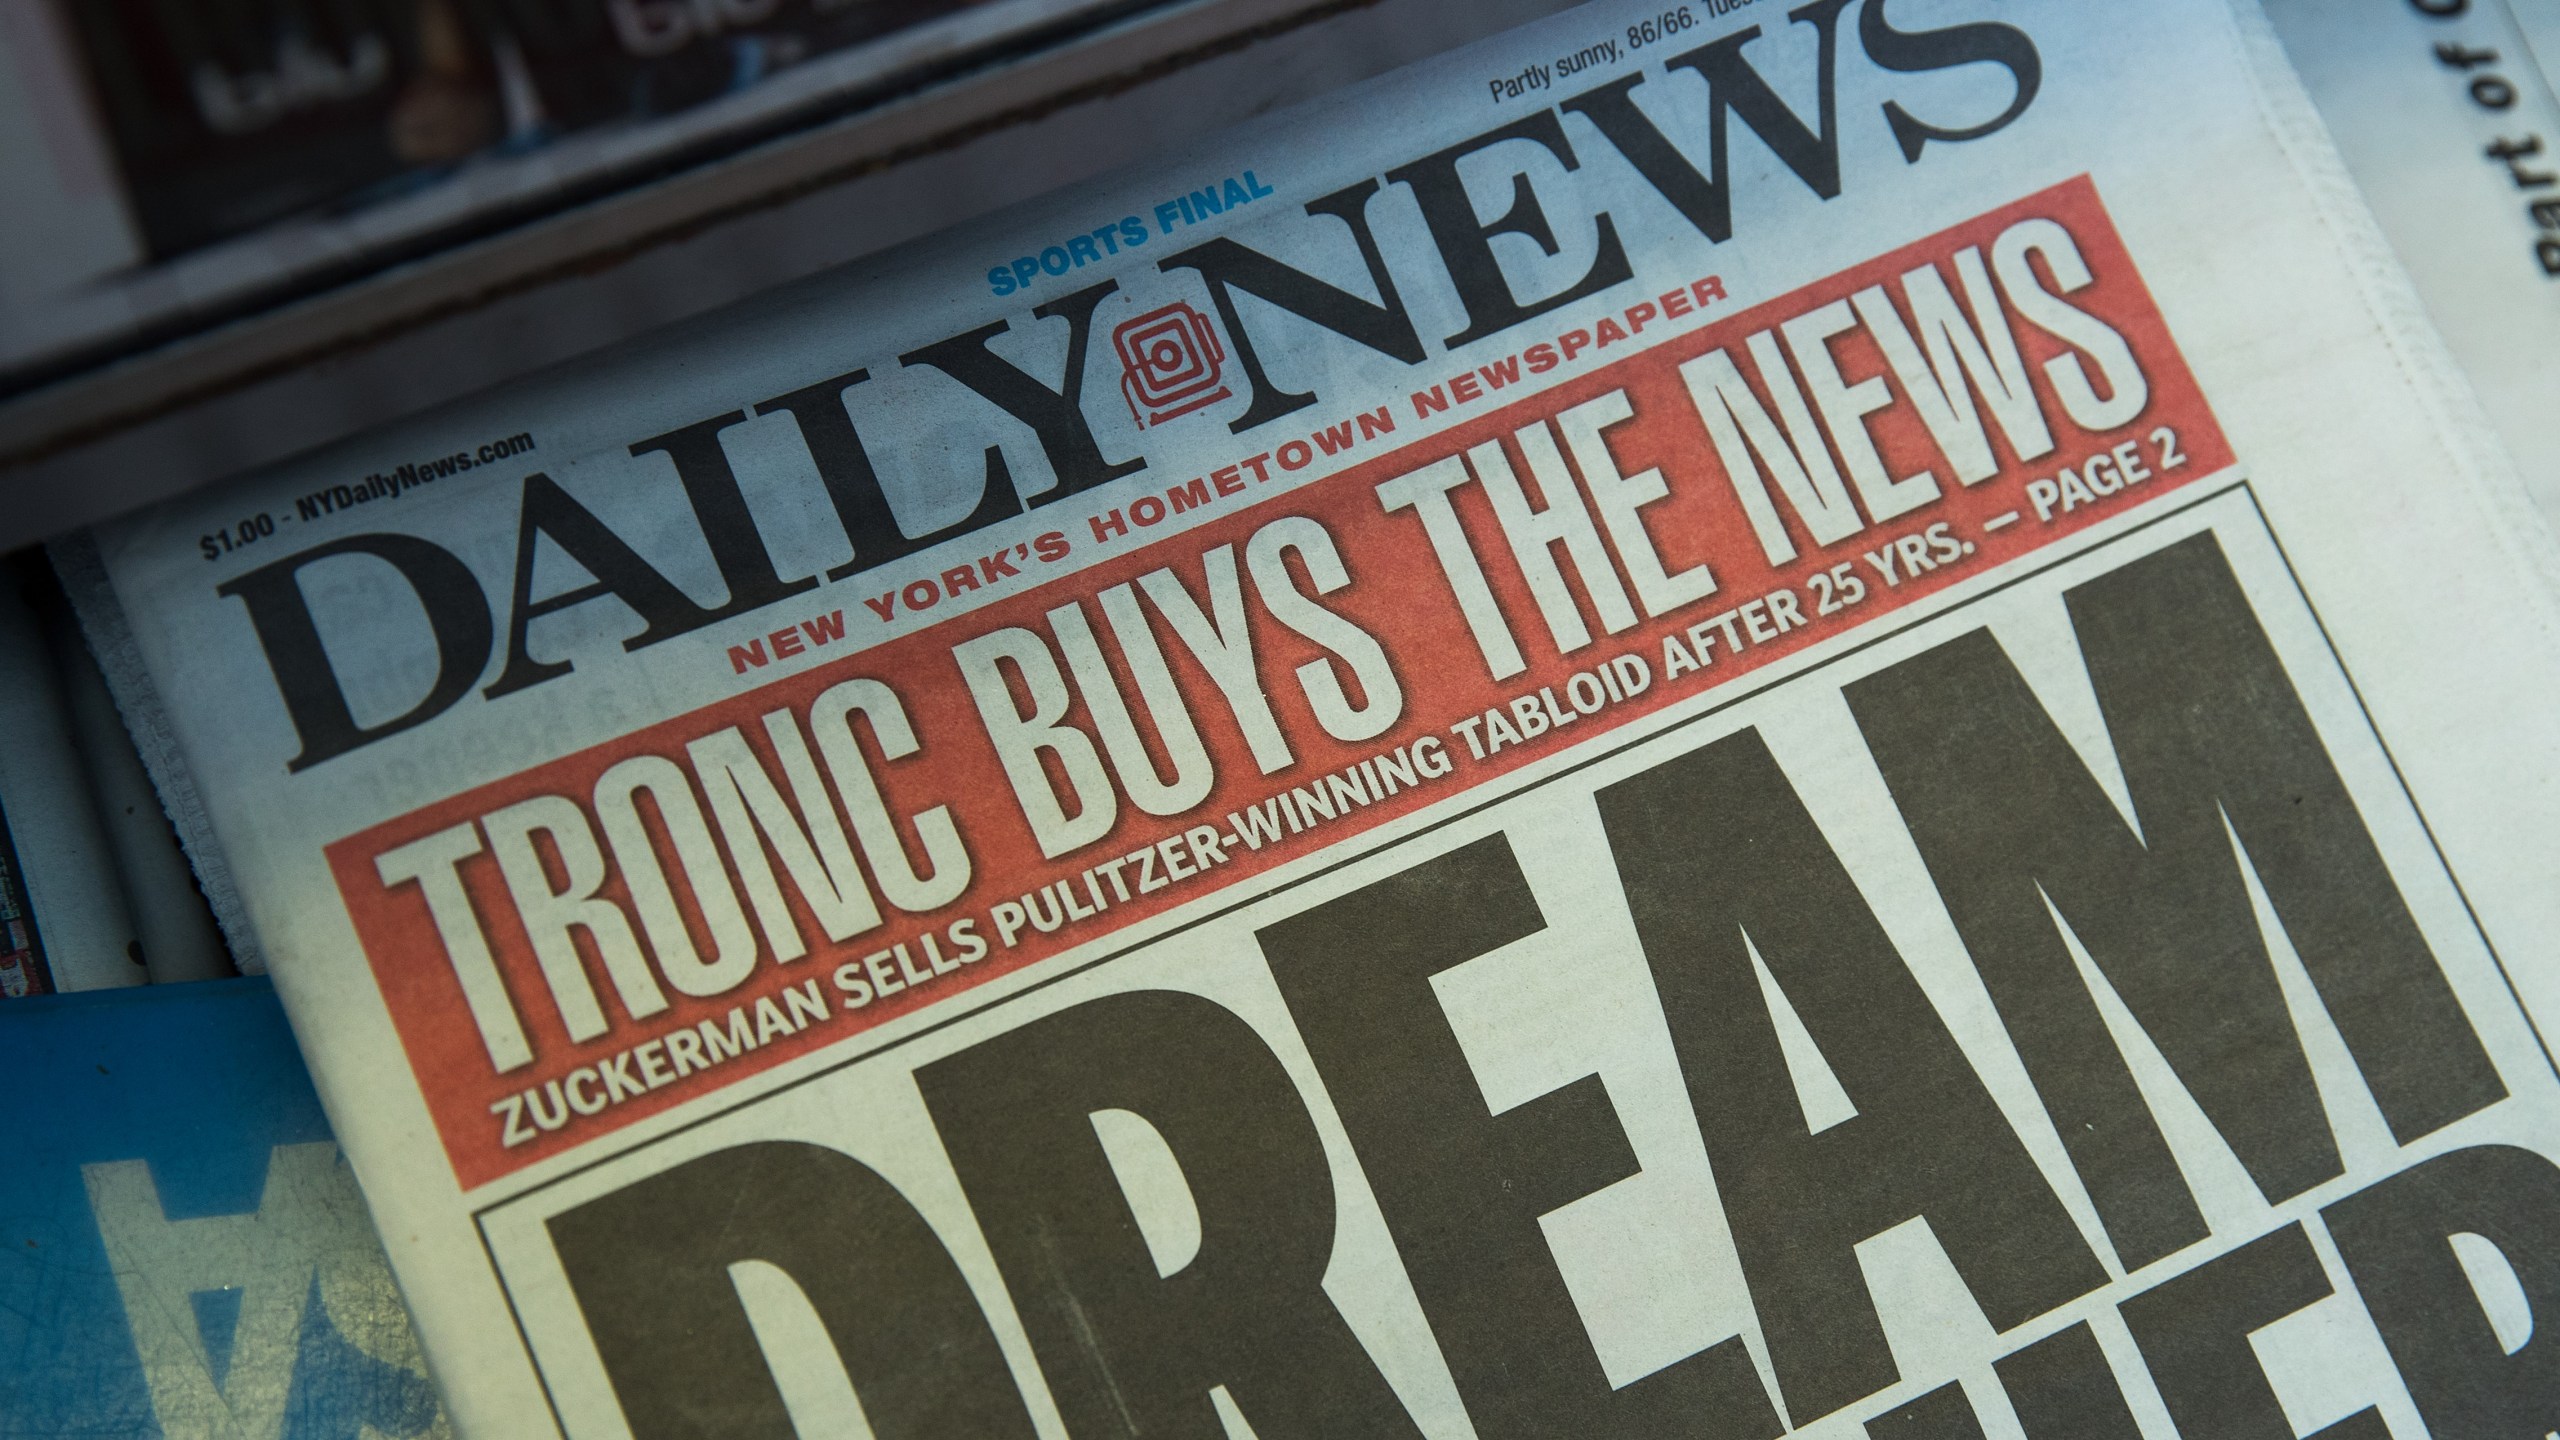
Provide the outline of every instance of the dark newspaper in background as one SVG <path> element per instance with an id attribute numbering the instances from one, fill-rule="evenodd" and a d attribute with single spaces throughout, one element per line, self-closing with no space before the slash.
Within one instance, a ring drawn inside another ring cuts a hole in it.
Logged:
<path id="1" fill-rule="evenodd" d="M 666 115 L 750 86 L 795 62 L 965 8 L 984 0 L 338 0 L 248 0 L 215 6 L 172 0 L 86 0 L 66 6 L 150 259 L 157 261 L 314 210 L 356 207 L 436 182 L 455 164 L 489 149 L 528 150 L 575 130 Z"/>
<path id="2" fill-rule="evenodd" d="M 2555 1002 L 2554 554 L 2452 382 L 2253 5 L 2169 0 L 2135 27 L 2081 4 L 1596 5 L 604 360 L 114 527 L 64 552 L 135 711 L 204 798 L 180 822 L 239 882 L 215 898 L 256 932 L 377 1215 L 459 1430 L 470 1435 L 1433 1436 L 2537 1437 L 2560 1425 L 2560 1078 L 2533 1027 Z"/>

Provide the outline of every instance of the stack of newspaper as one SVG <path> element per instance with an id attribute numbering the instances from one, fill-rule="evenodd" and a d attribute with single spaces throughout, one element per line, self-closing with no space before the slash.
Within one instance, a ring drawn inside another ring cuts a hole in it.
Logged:
<path id="1" fill-rule="evenodd" d="M 202 980 L 236 973 L 168 818 L 62 588 L 39 554 L 0 558 L 0 997 Z"/>
<path id="2" fill-rule="evenodd" d="M 1263 1436 L 2536 1437 L 2560 1426 L 2560 949 L 2560 601 L 2548 319 L 2560 279 L 2560 115 L 2504 5 L 2162 0 L 2135 13 L 2056 0 L 1608 0 L 668 334 L 58 544 L 53 553 L 234 948 L 269 965 L 463 1435 Z M 2340 125 L 2387 222 L 2377 226 L 2277 37 L 2317 83 L 2449 86 L 2450 103 Z M 2441 174 L 2443 193 L 2398 193 L 2384 119 Z"/>

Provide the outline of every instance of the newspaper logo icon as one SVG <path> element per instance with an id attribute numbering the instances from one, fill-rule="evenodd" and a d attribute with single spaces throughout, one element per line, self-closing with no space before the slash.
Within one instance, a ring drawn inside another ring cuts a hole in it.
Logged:
<path id="1" fill-rule="evenodd" d="M 1178 301 L 1123 323 L 1113 331 L 1113 343 L 1123 366 L 1122 391 L 1140 427 L 1157 426 L 1232 397 L 1232 391 L 1221 379 L 1226 353 L 1210 321 L 1187 302 Z"/>

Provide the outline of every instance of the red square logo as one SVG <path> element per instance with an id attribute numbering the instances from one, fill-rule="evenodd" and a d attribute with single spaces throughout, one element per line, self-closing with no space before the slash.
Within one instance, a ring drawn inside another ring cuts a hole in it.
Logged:
<path id="1" fill-rule="evenodd" d="M 1221 376 L 1226 352 L 1209 320 L 1186 302 L 1177 302 L 1124 322 L 1113 331 L 1113 343 L 1123 366 L 1122 391 L 1141 427 L 1159 425 L 1232 397 Z"/>

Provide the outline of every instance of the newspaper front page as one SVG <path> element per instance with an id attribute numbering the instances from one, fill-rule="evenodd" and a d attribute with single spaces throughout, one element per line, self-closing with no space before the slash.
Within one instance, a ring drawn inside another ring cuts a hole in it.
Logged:
<path id="1" fill-rule="evenodd" d="M 463 1434 L 1013 1436 L 2537 1437 L 2560 1422 L 2560 1083 L 2536 1026 L 2558 1015 L 2552 555 L 2251 6 L 2168 0 L 2131 15 L 2053 0 L 1599 4 L 635 348 L 106 529 L 69 561 L 165 775 L 202 798 L 188 838 L 268 957 Z"/>

